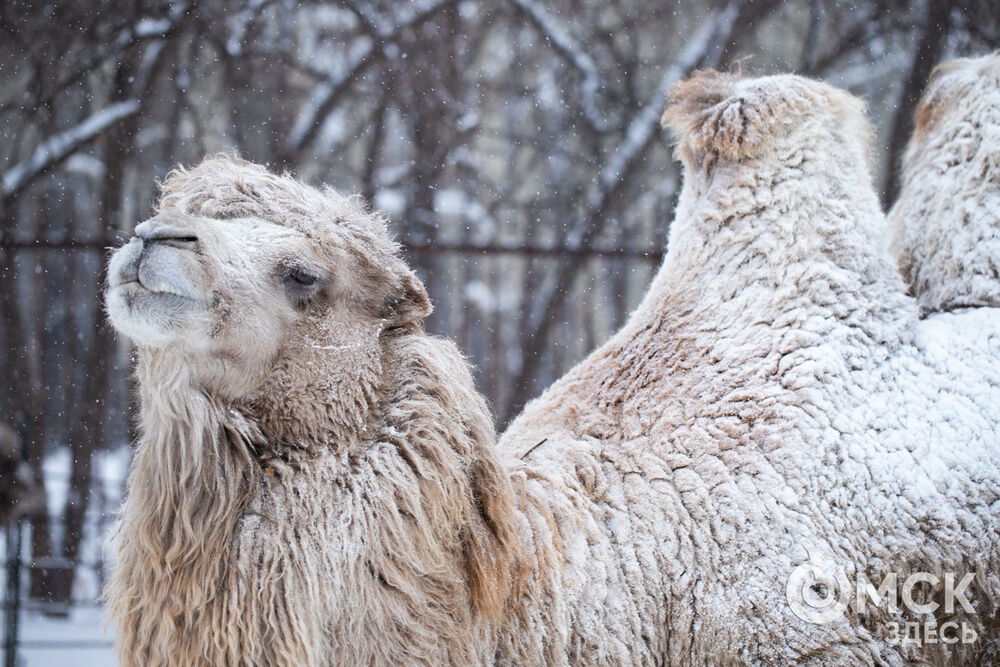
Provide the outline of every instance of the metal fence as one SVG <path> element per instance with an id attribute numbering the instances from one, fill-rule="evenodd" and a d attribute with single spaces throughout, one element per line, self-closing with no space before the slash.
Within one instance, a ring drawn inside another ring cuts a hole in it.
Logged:
<path id="1" fill-rule="evenodd" d="M 94 619 L 101 619 L 101 608 L 96 594 L 63 601 L 27 596 L 29 577 L 34 573 L 45 573 L 50 580 L 65 577 L 83 576 L 93 582 L 91 588 L 95 592 L 103 587 L 106 568 L 102 552 L 74 561 L 58 555 L 35 559 L 30 552 L 32 521 L 28 515 L 16 517 L 4 530 L 3 551 L 3 667 L 42 664 L 65 664 L 70 661 L 66 651 L 102 652 L 95 664 L 106 664 L 110 658 L 111 642 L 108 637 L 92 632 L 93 628 L 74 628 L 70 620 L 71 615 L 82 612 Z M 97 489 L 89 489 L 99 500 L 91 506 L 90 516 L 86 524 L 87 531 L 98 544 L 103 544 L 115 520 L 109 499 L 100 490 L 109 484 L 120 487 L 121 479 L 108 479 L 99 473 Z M 45 482 L 49 487 L 60 486 L 70 493 L 70 476 L 46 471 Z M 36 632 L 24 633 L 24 618 L 45 618 L 45 624 Z M 22 425 L 21 433 L 22 443 L 29 442 L 27 427 Z M 76 657 L 73 662 L 85 664 L 94 662 Z M 27 460 L 26 447 L 22 446 L 21 458 Z"/>
<path id="2" fill-rule="evenodd" d="M 102 549 L 73 561 L 58 555 L 40 558 L 31 554 L 33 520 L 24 515 L 4 530 L 4 626 L 3 637 L 4 667 L 17 667 L 78 662 L 85 664 L 105 664 L 110 658 L 111 640 L 102 634 L 101 609 L 98 595 L 108 568 Z M 574 262 L 578 266 L 579 282 L 605 282 L 623 269 L 623 261 L 628 264 L 627 295 L 621 295 L 627 304 L 636 304 L 663 254 L 663 249 L 642 250 L 616 247 L 567 248 L 521 245 L 479 245 L 467 243 L 436 243 L 432 244 L 404 244 L 404 251 L 414 263 L 427 256 L 463 263 L 491 262 L 491 272 L 504 273 L 506 262 Z M 53 487 L 64 487 L 64 491 L 90 494 L 91 501 L 85 526 L 86 542 L 103 544 L 114 523 L 114 512 L 120 497 L 101 491 L 107 484 L 120 485 L 122 480 L 109 480 L 98 471 L 86 489 L 68 489 L 72 482 L 69 470 L 45 474 L 51 505 L 61 505 L 51 501 Z M 481 322 L 473 322 L 464 294 L 466 284 L 443 284 L 446 293 L 431 294 L 435 302 L 450 304 L 454 317 L 439 321 L 440 333 L 459 340 L 475 364 L 495 365 L 493 360 L 482 358 L 483 350 L 489 352 L 488 341 L 471 339 L 469 329 L 479 330 Z M 118 245 L 121 239 L 26 242 L 7 238 L 0 241 L 0 248 L 10 253 L 105 253 L 110 246 Z M 30 583 L 34 577 L 43 577 L 50 583 L 67 576 L 92 582 L 85 594 L 59 601 L 30 595 Z M 559 373 L 587 350 L 586 342 L 575 351 L 563 345 L 561 360 L 549 374 Z M 490 399 L 495 402 L 499 388 L 491 384 L 485 370 L 476 378 Z M 84 617 L 93 632 L 83 632 L 71 625 L 73 615 Z M 47 520 L 57 534 L 60 516 L 50 511 Z M 40 631 L 26 633 L 25 619 L 42 624 Z M 59 441 L 42 443 L 49 456 Z M 26 426 L 22 426 L 22 443 L 31 441 Z M 571 317 L 585 305 L 572 308 Z M 127 448 L 127 440 L 113 446 Z M 612 317 L 605 325 L 617 326 Z"/>

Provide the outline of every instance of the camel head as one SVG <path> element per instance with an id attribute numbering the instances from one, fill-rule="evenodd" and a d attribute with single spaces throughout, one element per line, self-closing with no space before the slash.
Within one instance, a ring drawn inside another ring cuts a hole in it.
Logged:
<path id="1" fill-rule="evenodd" d="M 106 301 L 113 326 L 136 342 L 140 368 L 160 384 L 182 382 L 226 402 L 241 402 L 253 406 L 266 424 L 268 411 L 289 413 L 312 404 L 339 405 L 366 400 L 350 394 L 378 373 L 382 332 L 415 327 L 431 308 L 422 284 L 399 258 L 383 217 L 365 210 L 359 200 L 305 186 L 289 177 L 272 175 L 262 167 L 229 157 L 212 157 L 190 170 L 177 169 L 166 178 L 156 215 L 136 226 L 134 237 L 111 258 Z M 333 420 L 350 429 L 347 415 L 310 415 L 308 420 L 292 416 L 284 422 L 315 424 Z"/>
<path id="2" fill-rule="evenodd" d="M 518 545 L 510 482 L 495 454 L 492 419 L 459 351 L 449 341 L 421 334 L 418 322 L 431 311 L 424 288 L 399 257 L 384 220 L 353 199 L 316 189 L 233 158 L 217 157 L 167 176 L 156 215 L 136 227 L 136 237 L 116 252 L 110 263 L 107 308 L 114 326 L 136 343 L 142 434 L 132 462 L 118 543 L 119 560 L 107 592 L 124 664 L 317 664 L 326 644 L 361 656 L 347 664 L 396 664 L 420 640 L 424 654 L 462 656 L 428 660 L 427 664 L 469 664 L 476 645 L 440 637 L 483 633 L 500 618 L 513 585 Z M 390 647 L 371 637 L 407 636 L 408 640 Z M 285 602 L 297 608 L 290 622 Z"/>

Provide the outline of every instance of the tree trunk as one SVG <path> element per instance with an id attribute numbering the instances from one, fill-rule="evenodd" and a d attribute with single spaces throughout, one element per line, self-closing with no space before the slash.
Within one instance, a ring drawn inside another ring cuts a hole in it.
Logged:
<path id="1" fill-rule="evenodd" d="M 0 306 L 6 333 L 6 366 L 8 370 L 4 404 L 7 414 L 3 417 L 24 436 L 30 471 L 40 490 L 40 501 L 28 517 L 31 523 L 31 549 L 33 564 L 30 577 L 29 596 L 34 599 L 47 600 L 49 589 L 45 567 L 52 551 L 46 489 L 42 470 L 45 437 L 42 418 L 43 399 L 39 360 L 31 358 L 41 353 L 37 346 L 30 344 L 29 338 L 32 334 L 22 316 L 15 265 L 15 250 L 4 250 L 3 274 L 0 284 Z M 8 197 L 3 203 L 3 228 L 12 233 L 16 229 L 15 218 L 16 197 Z"/>
<path id="2" fill-rule="evenodd" d="M 85 519 L 91 496 L 93 454 L 104 446 L 108 400 L 110 392 L 110 368 L 115 348 L 115 339 L 98 306 L 92 310 L 90 342 L 84 360 L 87 383 L 77 404 L 79 410 L 70 433 L 69 443 L 72 467 L 69 490 L 63 510 L 64 534 L 62 554 L 66 572 L 52 581 L 51 598 L 54 602 L 67 605 L 71 602 L 73 582 L 79 565 L 80 545 L 83 537 Z M 138 114 L 108 130 L 104 138 L 104 154 L 105 169 L 99 209 L 102 223 L 100 233 L 103 238 L 109 238 L 120 226 L 122 194 L 131 138 L 138 129 L 142 114 Z M 126 56 L 117 68 L 114 101 L 126 100 L 131 92 L 129 82 L 134 78 L 135 60 Z M 100 278 L 95 285 L 99 288 L 105 284 L 107 257 L 102 252 Z M 81 320 L 79 329 L 84 328 Z"/>
<path id="3" fill-rule="evenodd" d="M 944 0 L 928 0 L 926 8 L 926 16 L 909 72 L 902 89 L 893 122 L 889 148 L 889 163 L 887 167 L 882 196 L 884 209 L 888 210 L 898 197 L 900 184 L 899 174 L 902 155 L 913 128 L 913 116 L 916 105 L 932 71 L 939 61 L 950 27 L 951 3 Z"/>

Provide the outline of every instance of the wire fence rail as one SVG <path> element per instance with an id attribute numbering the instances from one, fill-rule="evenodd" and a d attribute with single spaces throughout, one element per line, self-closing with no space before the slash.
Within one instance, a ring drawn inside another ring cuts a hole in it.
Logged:
<path id="1" fill-rule="evenodd" d="M 633 259 L 658 263 L 663 259 L 664 250 L 655 248 L 643 249 L 620 247 L 586 247 L 582 248 L 553 246 L 542 246 L 519 244 L 488 244 L 440 242 L 432 243 L 406 242 L 400 245 L 405 252 L 424 254 L 465 254 L 473 256 L 494 255 L 514 255 L 526 257 L 575 258 L 586 257 L 597 257 Z M 120 246 L 125 239 L 91 240 L 30 240 L 0 239 L 0 248 L 14 250 L 63 251 L 83 250 L 98 251 L 111 250 Z"/>
<path id="2" fill-rule="evenodd" d="M 26 650 L 49 650 L 53 649 L 64 650 L 93 649 L 110 649 L 114 646 L 110 640 L 98 640 L 26 640 L 19 643 L 19 648 Z"/>

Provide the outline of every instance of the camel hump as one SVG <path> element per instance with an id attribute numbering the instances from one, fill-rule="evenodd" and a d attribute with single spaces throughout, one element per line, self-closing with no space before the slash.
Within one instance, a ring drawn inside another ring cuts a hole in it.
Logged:
<path id="1" fill-rule="evenodd" d="M 756 266 L 757 279 L 783 273 L 790 264 L 834 258 L 845 269 L 872 262 L 885 221 L 870 179 L 870 128 L 861 99 L 821 82 L 792 74 L 750 78 L 704 70 L 675 86 L 663 122 L 675 131 L 685 178 L 668 245 L 675 256 L 688 246 L 686 255 L 715 254 L 733 266 L 713 267 L 707 278 L 737 271 L 744 275 Z M 709 266 L 711 258 L 701 257 L 696 266 Z"/>
<path id="2" fill-rule="evenodd" d="M 914 131 L 903 160 L 901 193 L 890 213 L 894 249 L 899 268 L 923 314 L 967 307 L 1000 307 L 1000 51 L 986 57 L 957 59 L 940 64 L 934 71 L 914 115 Z"/>
<path id="3" fill-rule="evenodd" d="M 666 259 L 651 293 L 662 295 L 647 302 L 654 311 L 688 303 L 701 320 L 718 317 L 726 322 L 780 318 L 791 311 L 859 323 L 877 312 L 879 322 L 870 322 L 875 337 L 888 327 L 881 320 L 905 320 L 911 307 L 887 248 L 885 218 L 871 181 L 871 133 L 863 102 L 849 93 L 821 82 L 792 74 L 745 79 L 731 74 L 708 71 L 697 73 L 674 89 L 663 120 L 676 133 L 679 157 L 684 166 L 683 184 L 670 234 Z M 718 307 L 700 310 L 701 303 Z"/>
<path id="4" fill-rule="evenodd" d="M 830 120 L 849 123 L 862 142 L 867 142 L 871 132 L 865 116 L 865 107 L 862 101 L 846 92 L 818 81 L 795 75 L 780 75 L 752 78 L 705 69 L 674 86 L 661 123 L 678 137 L 681 158 L 686 160 L 709 154 L 728 160 L 742 160 L 760 157 L 796 141 L 797 131 L 817 120 L 828 125 Z"/>

